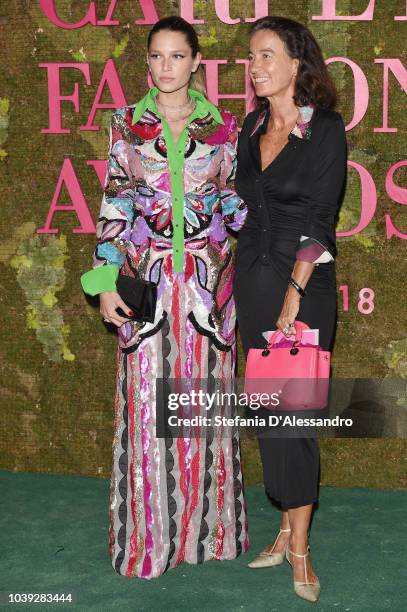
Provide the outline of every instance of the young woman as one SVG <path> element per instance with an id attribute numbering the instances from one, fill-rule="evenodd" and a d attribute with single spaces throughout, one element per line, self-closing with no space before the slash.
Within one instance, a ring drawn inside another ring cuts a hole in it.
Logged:
<path id="1" fill-rule="evenodd" d="M 335 241 L 335 219 L 344 185 L 346 168 L 346 141 L 343 120 L 333 109 L 336 98 L 335 89 L 328 75 L 320 48 L 307 28 L 287 18 L 267 17 L 254 22 L 251 32 L 249 61 L 251 78 L 260 103 L 259 108 L 246 117 L 240 138 L 236 184 L 237 192 L 248 205 L 248 216 L 244 227 L 239 234 L 234 287 L 239 327 L 245 352 L 251 347 L 262 348 L 265 343 L 262 333 L 277 327 L 289 337 L 295 334 L 294 323 L 297 319 L 319 330 L 319 343 L 326 351 L 331 349 L 336 322 Z M 281 529 L 276 539 L 249 566 L 255 568 L 279 565 L 286 555 L 293 567 L 295 593 L 308 601 L 317 601 L 321 587 L 309 560 L 308 533 L 313 505 L 318 499 L 319 469 L 318 440 L 313 437 L 288 437 L 282 431 L 279 437 L 269 437 L 262 431 L 259 441 L 266 491 L 281 510 Z"/>
<path id="2" fill-rule="evenodd" d="M 232 295 L 233 265 L 226 227 L 238 230 L 244 222 L 246 210 L 233 188 L 238 127 L 234 116 L 213 106 L 204 96 L 197 35 L 192 26 L 178 16 L 159 20 L 149 33 L 147 63 L 155 86 L 136 104 L 116 110 L 112 116 L 108 165 L 97 231 L 93 268 L 82 276 L 84 292 L 100 296 L 100 311 L 105 321 L 118 327 L 118 369 L 110 503 L 110 553 L 114 569 L 122 575 L 153 578 L 184 561 L 196 564 L 211 559 L 232 559 L 248 549 L 247 528 L 238 436 L 156 437 L 156 379 L 219 380 L 227 383 L 233 379 L 235 364 L 235 310 Z M 118 275 L 136 276 L 157 283 L 158 297 L 154 323 L 138 323 L 116 312 L 119 307 L 130 317 L 131 312 L 115 289 Z"/>

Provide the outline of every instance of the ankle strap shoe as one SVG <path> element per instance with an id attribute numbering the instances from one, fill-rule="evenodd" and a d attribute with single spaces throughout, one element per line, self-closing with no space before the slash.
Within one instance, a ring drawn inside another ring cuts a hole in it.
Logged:
<path id="1" fill-rule="evenodd" d="M 310 550 L 309 545 L 306 554 L 301 554 L 295 553 L 289 549 L 287 545 L 286 552 L 286 558 L 288 562 L 292 565 L 290 560 L 289 555 L 303 559 L 304 567 L 305 581 L 293 581 L 294 590 L 297 596 L 301 598 L 310 602 L 314 602 L 318 601 L 320 594 L 320 583 L 318 578 L 316 582 L 309 582 L 307 572 L 307 568 L 306 559 L 309 555 Z"/>
<path id="2" fill-rule="evenodd" d="M 291 532 L 291 529 L 280 529 L 278 534 L 273 545 L 272 549 L 269 551 L 264 550 L 252 561 L 248 565 L 248 567 L 254 569 L 277 566 L 283 564 L 285 556 L 285 551 L 281 553 L 274 553 L 273 551 L 276 545 L 281 533 L 287 533 Z"/>

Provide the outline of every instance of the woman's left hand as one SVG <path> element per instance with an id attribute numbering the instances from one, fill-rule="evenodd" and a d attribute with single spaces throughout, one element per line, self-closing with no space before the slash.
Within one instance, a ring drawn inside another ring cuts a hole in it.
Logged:
<path id="1" fill-rule="evenodd" d="M 278 329 L 280 329 L 288 337 L 295 336 L 295 330 L 294 323 L 299 311 L 300 303 L 300 297 L 296 289 L 290 286 L 287 290 L 281 312 L 276 324 Z"/>

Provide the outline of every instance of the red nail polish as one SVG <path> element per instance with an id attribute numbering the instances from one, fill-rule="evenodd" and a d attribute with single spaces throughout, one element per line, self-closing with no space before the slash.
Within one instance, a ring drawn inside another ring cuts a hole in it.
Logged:
<path id="1" fill-rule="evenodd" d="M 130 310 L 129 312 L 129 316 L 133 316 L 134 315 L 133 311 Z"/>

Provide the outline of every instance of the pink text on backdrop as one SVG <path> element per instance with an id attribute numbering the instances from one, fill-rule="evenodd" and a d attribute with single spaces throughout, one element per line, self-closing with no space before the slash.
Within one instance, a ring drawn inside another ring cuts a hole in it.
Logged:
<path id="1" fill-rule="evenodd" d="M 96 229 L 78 178 L 70 159 L 66 157 L 63 163 L 44 228 L 38 229 L 36 233 L 43 234 L 58 234 L 59 230 L 51 227 L 54 214 L 58 211 L 73 212 L 77 215 L 80 225 L 81 226 L 72 230 L 73 233 L 94 233 Z M 69 203 L 62 203 L 58 201 L 64 185 L 72 201 Z M 106 168 L 107 162 L 103 162 Z"/>
<path id="2" fill-rule="evenodd" d="M 377 193 L 375 183 L 372 177 L 366 168 L 362 165 L 348 159 L 348 166 L 355 169 L 358 173 L 361 187 L 361 211 L 359 223 L 353 229 L 336 233 L 339 236 L 353 236 L 359 233 L 369 225 L 375 214 L 377 203 Z"/>
<path id="3" fill-rule="evenodd" d="M 402 160 L 392 166 L 387 173 L 385 183 L 386 192 L 392 200 L 403 205 L 407 205 L 407 189 L 399 186 L 394 182 L 393 178 L 394 174 L 399 168 L 407 166 L 407 160 Z M 386 213 L 385 215 L 386 227 L 386 237 L 389 238 L 396 236 L 405 240 L 407 239 L 407 233 L 403 233 L 394 226 L 391 219 L 390 214 Z"/>
<path id="4" fill-rule="evenodd" d="M 357 309 L 360 314 L 367 315 L 371 314 L 374 310 L 375 306 L 374 302 L 375 294 L 374 290 L 371 288 L 365 287 L 360 289 L 358 295 Z M 339 290 L 342 294 L 342 308 L 343 312 L 349 312 L 349 285 L 344 284 L 339 286 Z"/>
<path id="5" fill-rule="evenodd" d="M 117 7 L 118 0 L 111 0 L 106 13 L 102 20 L 98 20 L 96 2 L 92 1 L 87 4 L 83 18 L 76 23 L 72 23 L 62 20 L 58 13 L 55 0 L 40 0 L 40 7 L 45 15 L 53 24 L 62 29 L 79 29 L 86 25 L 101 26 L 115 26 L 120 25 L 120 21 L 113 19 L 113 15 Z M 143 14 L 143 19 L 136 19 L 134 23 L 137 25 L 153 25 L 160 19 L 157 10 L 154 0 L 138 0 L 139 6 Z M 220 21 L 228 25 L 232 25 L 242 22 L 239 17 L 234 18 L 230 16 L 230 0 L 214 0 L 214 11 Z M 201 24 L 206 22 L 202 19 L 196 19 L 194 12 L 194 0 L 180 0 L 180 15 L 192 24 Z M 243 20 L 246 22 L 252 22 L 268 14 L 268 0 L 253 0 L 254 16 L 248 16 Z"/>
<path id="6" fill-rule="evenodd" d="M 58 14 L 56 6 L 56 0 L 40 0 L 40 7 L 48 20 L 58 27 L 64 29 L 79 29 L 86 25 L 101 26 L 116 26 L 121 24 L 117 19 L 113 19 L 113 15 L 117 7 L 118 0 L 111 0 L 103 19 L 98 20 L 97 13 L 97 2 L 93 0 L 84 5 L 84 16 L 79 22 L 72 23 L 62 20 Z M 321 14 L 312 16 L 312 20 L 329 21 L 370 21 L 374 20 L 375 0 L 366 1 L 366 9 L 358 15 L 349 15 L 337 14 L 341 9 L 341 0 L 321 0 Z M 134 20 L 136 25 L 151 25 L 157 22 L 159 17 L 154 0 L 138 0 L 138 4 L 143 14 L 143 18 Z M 228 25 L 233 25 L 243 21 L 238 17 L 230 17 L 230 0 L 214 0 L 214 11 L 220 21 Z M 195 0 L 180 0 L 179 4 L 180 10 L 180 15 L 192 24 L 205 24 L 205 19 L 196 18 L 194 13 L 195 5 Z M 269 5 L 268 0 L 253 0 L 249 5 L 254 11 L 254 16 L 246 16 L 244 22 L 252 22 L 259 18 L 269 14 Z M 395 16 L 393 20 L 400 21 L 407 20 L 407 7 L 406 14 Z"/>
<path id="7" fill-rule="evenodd" d="M 70 133 L 69 129 L 63 128 L 61 116 L 61 105 L 63 101 L 72 103 L 76 113 L 80 113 L 79 82 L 74 83 L 74 92 L 62 95 L 60 85 L 60 71 L 73 69 L 82 72 L 86 85 L 91 85 L 90 68 L 89 63 L 43 63 L 38 66 L 47 70 L 48 88 L 49 127 L 41 130 L 42 133 L 65 134 Z M 112 109 L 127 105 L 126 98 L 114 60 L 108 59 L 105 65 L 86 124 L 81 126 L 79 130 L 99 130 L 99 126 L 92 124 L 98 109 Z M 234 63 L 243 65 L 245 72 L 245 89 L 244 93 L 223 95 L 219 91 L 219 65 L 229 64 L 227 60 L 221 59 L 210 59 L 204 61 L 208 86 L 208 97 L 216 105 L 220 99 L 245 99 L 245 113 L 252 109 L 253 96 L 247 69 L 247 60 L 237 59 Z M 346 128 L 348 132 L 361 122 L 367 111 L 369 102 L 369 88 L 367 79 L 360 66 L 348 58 L 340 57 L 334 57 L 326 60 L 327 64 L 342 62 L 351 68 L 354 84 L 354 107 L 353 116 Z M 398 127 L 388 127 L 390 81 L 389 74 L 390 71 L 405 93 L 407 93 L 407 71 L 399 59 L 395 58 L 383 58 L 374 60 L 375 64 L 383 65 L 383 123 L 381 127 L 373 128 L 375 132 L 398 132 Z M 104 103 L 100 101 L 107 86 L 112 98 L 112 103 Z"/>
<path id="8" fill-rule="evenodd" d="M 349 15 L 337 14 L 341 9 L 340 5 L 342 4 L 340 0 L 321 0 L 322 14 L 311 18 L 314 20 L 320 20 L 329 21 L 333 20 L 338 21 L 372 21 L 374 18 L 374 13 L 376 2 L 375 0 L 366 1 L 366 7 L 364 11 L 358 15 Z M 405 5 L 406 14 L 401 16 L 395 16 L 393 20 L 400 21 L 407 20 L 407 6 Z M 400 1 L 400 5 L 403 3 Z"/>
<path id="9" fill-rule="evenodd" d="M 398 128 L 388 128 L 388 110 L 389 102 L 388 97 L 389 93 L 389 70 L 393 73 L 405 93 L 407 93 L 407 71 L 399 59 L 375 59 L 375 64 L 383 64 L 383 124 L 381 128 L 374 128 L 374 132 L 396 132 Z"/>
<path id="10" fill-rule="evenodd" d="M 55 4 L 55 0 L 40 0 L 40 7 L 48 20 L 61 29 L 79 29 L 86 25 L 101 26 L 113 26 L 120 25 L 119 21 L 113 19 L 113 14 L 116 8 L 117 0 L 111 0 L 105 16 L 103 20 L 97 20 L 96 2 L 92 1 L 88 3 L 84 17 L 79 22 L 71 23 L 64 21 L 59 17 Z M 155 7 L 155 3 L 151 0 L 137 0 L 144 15 L 144 19 L 137 19 L 134 24 L 141 25 L 151 25 L 157 22 L 159 18 Z"/>
<path id="11" fill-rule="evenodd" d="M 73 233 L 95 233 L 95 227 L 84 195 L 74 168 L 70 159 L 65 157 L 53 196 L 44 227 L 36 231 L 41 234 L 53 234 L 58 233 L 58 229 L 52 227 L 55 213 L 59 211 L 74 212 L 78 218 L 80 226 L 72 230 Z M 377 201 L 377 192 L 374 180 L 368 170 L 359 163 L 349 160 L 347 165 L 358 172 L 361 185 L 361 208 L 360 219 L 356 227 L 346 231 L 337 232 L 337 236 L 342 237 L 353 236 L 359 233 L 369 225 L 376 211 Z M 407 189 L 402 188 L 394 182 L 394 173 L 400 168 L 407 165 L 407 161 L 403 160 L 393 165 L 386 174 L 385 185 L 387 194 L 392 200 L 403 205 L 407 205 Z M 88 160 L 86 165 L 93 166 L 101 186 L 103 189 L 107 160 Z M 386 213 L 386 240 L 396 236 L 401 239 L 407 240 L 407 234 L 403 233 L 394 226 L 388 213 Z M 59 198 L 64 185 L 72 201 L 68 204 L 59 202 Z"/>

